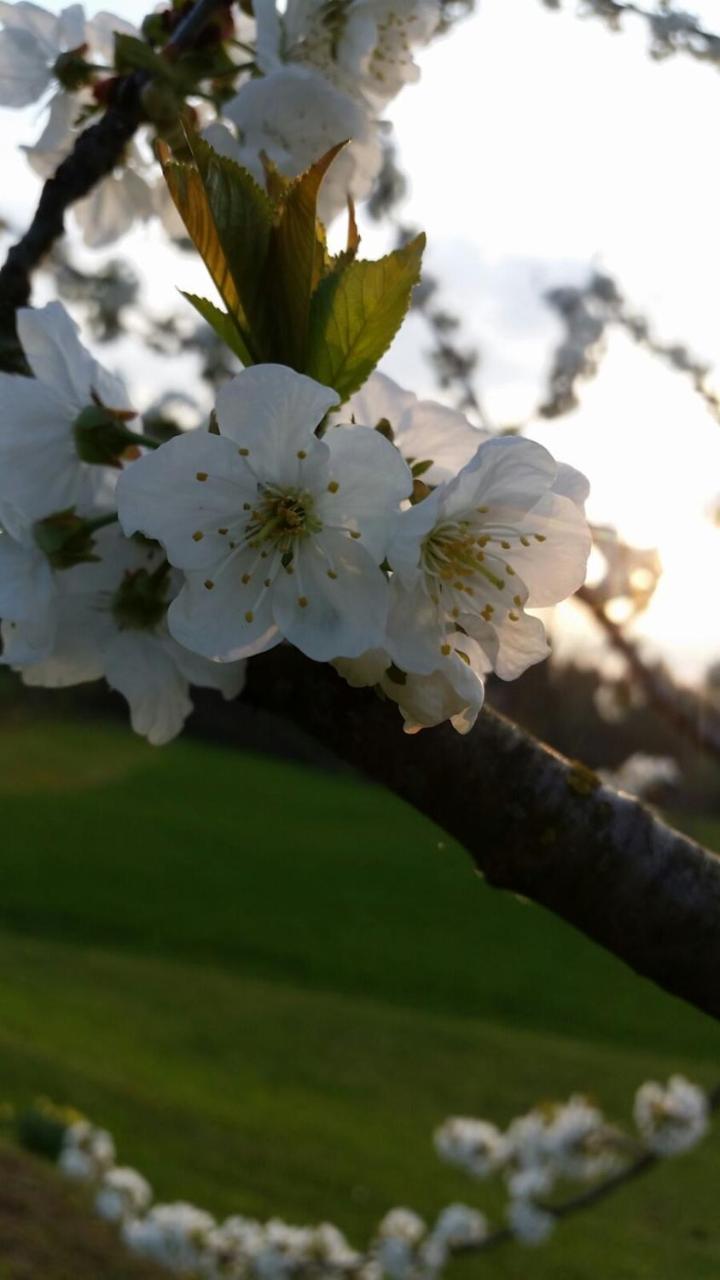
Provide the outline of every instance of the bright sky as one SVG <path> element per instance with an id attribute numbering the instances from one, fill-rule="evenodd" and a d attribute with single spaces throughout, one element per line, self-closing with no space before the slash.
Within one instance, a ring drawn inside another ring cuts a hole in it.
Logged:
<path id="1" fill-rule="evenodd" d="M 662 338 L 683 341 L 712 366 L 720 361 L 720 253 L 717 228 L 720 191 L 716 158 L 720 73 L 681 56 L 656 64 L 646 56 L 644 28 L 628 20 L 626 34 L 613 35 L 600 23 L 548 11 L 536 0 L 480 0 L 479 13 L 424 53 L 422 83 L 405 90 L 391 110 L 403 167 L 411 177 L 412 192 L 401 215 L 428 231 L 430 269 L 443 280 L 443 298 L 463 317 L 468 341 L 477 341 L 484 355 L 479 389 L 492 417 L 503 424 L 526 418 L 539 398 L 558 327 L 541 296 L 550 285 L 578 282 L 593 264 L 614 274 L 635 308 L 648 314 Z M 613 341 L 600 377 L 584 391 L 581 409 L 570 417 L 532 425 L 530 431 L 560 458 L 582 468 L 592 481 L 591 519 L 616 524 L 629 541 L 659 547 L 665 568 L 660 588 L 638 631 L 686 677 L 695 676 L 720 653 L 720 534 L 707 517 L 720 492 L 720 429 L 684 382 L 620 337 Z M 160 313 L 173 299 L 172 284 L 203 290 L 204 269 L 164 248 L 158 227 L 130 236 L 122 249 L 149 279 L 151 301 Z M 435 394 L 431 375 L 420 356 L 428 341 L 421 319 L 410 319 L 383 367 L 421 394 Z M 37 196 L 38 183 L 15 148 L 5 157 L 0 212 L 20 226 Z M 131 373 L 139 403 L 153 397 L 156 366 L 122 351 L 116 357 Z M 33 141 L 39 130 L 33 112 L 0 114 L 7 140 Z M 119 0 L 114 11 L 133 21 L 149 8 L 136 0 Z M 385 243 L 375 228 L 365 226 L 364 250 L 371 256 Z M 186 366 L 177 366 L 173 385 L 193 390 Z M 711 22 L 718 0 L 692 6 Z M 571 611 L 565 608 L 561 620 L 574 631 Z"/>

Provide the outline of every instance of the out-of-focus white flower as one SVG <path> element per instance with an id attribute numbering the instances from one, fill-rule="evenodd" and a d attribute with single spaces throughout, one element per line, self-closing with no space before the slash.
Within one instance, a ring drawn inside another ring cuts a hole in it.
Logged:
<path id="1" fill-rule="evenodd" d="M 60 1169 L 68 1176 L 81 1181 L 96 1180 L 100 1178 L 113 1166 L 115 1159 L 115 1146 L 111 1134 L 83 1120 L 68 1127 L 65 1132 L 58 1162 Z"/>
<path id="2" fill-rule="evenodd" d="M 378 1225 L 377 1236 L 373 1250 L 374 1255 L 384 1274 L 394 1280 L 408 1280 L 418 1269 L 418 1250 L 427 1233 L 427 1227 L 424 1221 L 412 1210 L 402 1207 L 398 1207 L 388 1212 Z"/>
<path id="3" fill-rule="evenodd" d="M 218 689 L 227 700 L 239 694 L 244 682 L 244 663 L 217 664 L 186 650 L 168 634 L 166 620 L 168 603 L 177 589 L 179 575 L 173 574 L 159 549 L 123 537 L 115 524 L 100 531 L 97 537 L 98 562 L 78 565 L 59 575 L 54 596 L 44 624 L 52 639 L 44 653 L 33 659 L 32 644 L 39 619 L 33 618 L 29 635 L 23 622 L 3 623 L 3 662 L 19 671 L 26 686 L 61 688 L 103 678 L 128 701 L 133 729 L 157 746 L 168 742 L 179 733 L 192 709 L 190 685 Z"/>
<path id="4" fill-rule="evenodd" d="M 315 436 L 314 429 L 338 398 L 333 391 L 283 366 L 259 365 L 243 371 L 221 389 L 216 403 L 220 435 L 196 431 L 177 437 L 127 469 L 117 490 L 120 518 L 126 533 L 143 532 L 164 544 L 171 562 L 185 571 L 186 584 L 168 612 L 172 636 L 193 651 L 224 661 L 265 651 L 286 638 L 310 657 L 322 661 L 355 656 L 382 643 L 388 607 L 388 584 L 380 569 L 401 501 L 410 493 L 411 476 L 398 451 L 378 434 L 352 427 L 332 432 L 328 444 Z"/>
<path id="5" fill-rule="evenodd" d="M 280 20 L 269 3 L 257 4 L 259 60 L 264 71 L 283 61 L 312 67 L 343 91 L 364 101 L 375 110 L 381 109 L 407 84 L 419 79 L 419 69 L 413 58 L 413 50 L 427 43 L 437 28 L 441 12 L 439 0 L 351 0 L 341 5 L 329 5 L 320 0 L 290 0 Z"/>
<path id="6" fill-rule="evenodd" d="M 651 1081 L 644 1084 L 638 1089 L 634 1104 L 634 1118 L 643 1140 L 649 1149 L 660 1156 L 671 1156 L 680 1154 L 694 1147 L 707 1131 L 709 1126 L 709 1110 L 707 1096 L 703 1090 L 680 1075 L 673 1075 L 666 1085 Z"/>
<path id="7" fill-rule="evenodd" d="M 390 432 L 392 440 L 416 475 L 429 485 L 435 485 L 453 478 L 474 456 L 480 444 L 490 437 L 486 433 L 472 426 L 463 414 L 436 402 L 421 400 L 382 373 L 374 372 L 361 389 L 352 396 L 333 420 L 355 423 Z"/>
<path id="8" fill-rule="evenodd" d="M 39 310 L 20 309 L 17 322 L 18 334 L 26 357 L 35 377 L 29 378 L 0 372 L 0 520 L 7 528 L 14 522 L 8 514 L 9 505 L 26 520 L 36 520 L 74 507 L 81 515 L 109 508 L 116 471 L 112 468 L 83 460 L 95 453 L 99 432 L 118 430 L 134 416 L 122 381 L 104 370 L 81 344 L 77 328 L 61 304 L 54 302 Z M 105 426 L 84 425 L 85 417 L 106 418 Z M 117 465 L 123 449 L 118 446 L 116 460 Z"/>
<path id="9" fill-rule="evenodd" d="M 154 1206 L 145 1217 L 129 1220 L 123 1224 L 122 1237 L 128 1247 L 134 1252 L 157 1262 L 181 1274 L 193 1273 L 201 1264 L 209 1236 L 215 1226 L 215 1221 L 210 1214 L 188 1203 L 178 1202 L 171 1204 Z"/>
<path id="10" fill-rule="evenodd" d="M 47 557 L 35 541 L 32 524 L 19 519 L 6 504 L 4 512 L 5 526 L 0 533 L 0 617 L 2 621 L 3 663 L 8 664 L 8 647 L 14 645 L 17 662 L 35 661 L 46 656 L 51 651 L 55 632 L 53 605 L 56 592 L 56 581 Z"/>
<path id="11" fill-rule="evenodd" d="M 434 1133 L 434 1145 L 439 1156 L 448 1163 L 456 1165 L 478 1178 L 487 1178 L 503 1167 L 508 1159 L 509 1151 L 507 1141 L 496 1126 L 484 1120 L 465 1117 L 450 1117 Z"/>
<path id="12" fill-rule="evenodd" d="M 223 108 L 224 115 L 235 126 L 236 134 L 222 124 L 211 125 L 205 132 L 206 138 L 218 151 L 231 157 L 250 171 L 260 183 L 264 185 L 263 152 L 286 178 L 302 173 L 332 148 L 343 141 L 349 143 L 334 160 L 322 184 L 318 206 L 321 219 L 327 223 L 347 206 L 348 195 L 358 202 L 368 196 L 383 161 L 377 128 L 362 105 L 337 89 L 311 68 L 287 65 L 249 82 Z"/>
<path id="13" fill-rule="evenodd" d="M 100 1187 L 95 1198 L 95 1209 L 98 1215 L 109 1221 L 118 1222 L 141 1215 L 148 1209 L 152 1199 L 152 1188 L 146 1179 L 134 1168 L 118 1166 L 110 1169 L 103 1175 Z"/>
<path id="14" fill-rule="evenodd" d="M 488 1235 L 488 1225 L 486 1217 L 478 1210 L 462 1204 L 451 1204 L 442 1210 L 432 1230 L 432 1235 L 451 1249 L 481 1243 Z"/>
<path id="15" fill-rule="evenodd" d="M 74 206 L 74 214 L 82 232 L 85 243 L 91 248 L 103 248 L 114 242 L 129 231 L 136 222 L 146 221 L 156 213 L 155 199 L 152 189 L 141 175 L 127 163 L 96 186 L 91 195 Z"/>
<path id="16" fill-rule="evenodd" d="M 581 586 L 591 542 L 583 512 L 573 499 L 554 491 L 559 478 L 564 487 L 571 479 L 544 448 L 523 438 L 505 437 L 486 441 L 454 480 L 440 486 L 401 516 L 388 556 L 397 580 L 393 614 L 389 623 L 387 648 L 399 669 L 426 675 L 437 669 L 439 656 L 453 650 L 457 632 L 470 635 L 484 651 L 493 670 L 503 679 L 513 679 L 549 653 L 542 621 L 524 611 L 527 606 L 543 606 L 559 602 Z"/>
<path id="17" fill-rule="evenodd" d="M 59 14 L 52 13 L 27 0 L 17 0 L 16 4 L 2 0 L 0 11 L 3 27 L 0 33 L 0 105 L 12 107 L 24 107 L 38 100 L 52 84 L 56 61 L 63 53 L 83 49 L 87 42 L 88 33 L 82 4 L 74 4 L 62 9 Z"/>
<path id="18" fill-rule="evenodd" d="M 682 778 L 681 771 L 675 760 L 669 757 L 653 756 L 647 753 L 637 752 L 627 758 L 617 769 L 599 771 L 603 781 L 616 788 L 641 798 L 650 794 L 658 788 L 678 785 Z"/>
<path id="19" fill-rule="evenodd" d="M 389 1210 L 378 1225 L 378 1237 L 383 1238 L 395 1238 L 400 1239 L 413 1246 L 418 1244 L 427 1232 L 427 1225 L 419 1215 L 412 1210 L 405 1207 L 399 1207 Z"/>
<path id="20" fill-rule="evenodd" d="M 526 1199 L 515 1198 L 510 1201 L 507 1212 L 508 1223 L 516 1239 L 524 1245 L 535 1246 L 545 1242 L 553 1232 L 555 1224 L 554 1216 L 531 1201 Z"/>

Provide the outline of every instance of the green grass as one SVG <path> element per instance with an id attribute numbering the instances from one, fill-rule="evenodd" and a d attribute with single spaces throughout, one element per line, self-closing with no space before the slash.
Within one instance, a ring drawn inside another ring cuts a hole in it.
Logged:
<path id="1" fill-rule="evenodd" d="M 3 850 L 0 902 L 0 1097 L 22 1103 L 39 1092 L 75 1104 L 115 1132 L 122 1157 L 147 1172 L 161 1197 L 189 1197 L 219 1213 L 236 1211 L 306 1220 L 333 1217 L 358 1241 L 391 1204 L 408 1202 L 429 1216 L 451 1198 L 498 1207 L 495 1195 L 439 1164 L 431 1151 L 431 1130 L 449 1112 L 470 1112 L 505 1120 L 539 1098 L 590 1089 L 621 1120 L 641 1079 L 681 1070 L 707 1084 L 720 1075 L 720 1034 L 714 1024 L 651 987 L 543 911 L 486 889 L 463 853 L 400 802 L 346 778 L 328 778 L 185 741 L 156 753 L 119 730 L 57 725 L 17 727 L 0 736 L 0 796 Z M 702 1280 L 718 1274 L 720 1248 L 715 1187 L 720 1144 L 713 1137 L 696 1152 L 560 1229 L 552 1245 L 532 1254 L 517 1249 L 457 1268 L 457 1275 L 564 1280 Z"/>

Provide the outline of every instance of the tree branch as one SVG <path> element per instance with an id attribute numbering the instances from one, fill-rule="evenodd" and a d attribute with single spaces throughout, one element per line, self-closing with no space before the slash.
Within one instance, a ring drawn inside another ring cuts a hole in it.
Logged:
<path id="1" fill-rule="evenodd" d="M 151 78 L 150 72 L 137 71 L 118 80 L 111 104 L 99 121 L 79 133 L 73 148 L 52 177 L 45 182 L 36 211 L 29 229 L 9 251 L 0 275 L 0 332 L 7 340 L 14 332 L 15 311 L 30 302 L 31 274 L 64 231 L 64 216 L 70 206 L 85 196 L 122 161 L 126 146 L 143 120 L 142 90 Z M 218 8 L 226 5 L 229 0 L 198 0 L 178 26 L 162 53 L 171 60 L 191 48 Z"/>
<path id="2" fill-rule="evenodd" d="M 660 667 L 646 664 L 634 641 L 627 636 L 622 627 L 609 618 L 600 597 L 590 587 L 583 587 L 576 594 L 576 598 L 588 608 L 614 650 L 625 660 L 629 673 L 643 691 L 649 704 L 696 747 L 720 760 L 720 718 L 706 702 L 674 683 L 668 673 Z"/>
<path id="3" fill-rule="evenodd" d="M 328 666 L 307 661 L 296 651 L 284 645 L 249 663 L 247 698 L 252 704 L 285 715 L 350 764 L 408 801 L 461 843 L 492 886 L 514 891 L 553 911 L 648 978 L 714 1017 L 720 1017 L 720 858 L 669 827 L 637 801 L 602 785 L 592 771 L 552 751 L 494 712 L 485 709 L 470 736 L 460 738 L 448 724 L 410 738 L 402 733 L 398 709 L 369 691 L 351 690 Z"/>

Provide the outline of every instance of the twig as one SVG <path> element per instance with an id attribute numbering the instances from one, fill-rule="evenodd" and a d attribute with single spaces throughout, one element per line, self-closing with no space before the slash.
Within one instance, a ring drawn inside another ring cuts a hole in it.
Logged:
<path id="1" fill-rule="evenodd" d="M 591 613 L 612 647 L 625 661 L 632 677 L 644 692 L 649 704 L 667 720 L 697 748 L 720 760 L 720 719 L 705 701 L 674 684 L 668 673 L 656 666 L 648 665 L 641 655 L 635 642 L 629 638 L 619 624 L 610 619 L 599 596 L 590 587 L 582 587 L 575 596 Z"/>

